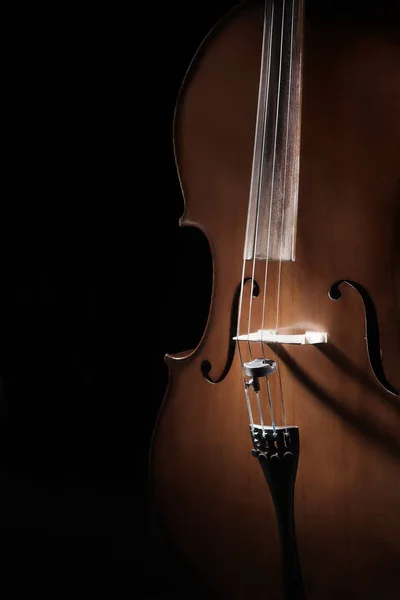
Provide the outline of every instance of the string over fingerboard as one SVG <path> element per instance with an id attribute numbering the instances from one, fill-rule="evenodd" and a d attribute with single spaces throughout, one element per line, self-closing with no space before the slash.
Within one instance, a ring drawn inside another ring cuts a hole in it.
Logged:
<path id="1" fill-rule="evenodd" d="M 267 0 L 265 5 L 264 26 L 257 115 L 245 245 L 244 252 L 244 260 L 262 259 L 283 260 L 295 260 L 295 245 L 298 197 L 300 138 L 301 83 L 302 67 L 302 26 L 303 0 Z"/>

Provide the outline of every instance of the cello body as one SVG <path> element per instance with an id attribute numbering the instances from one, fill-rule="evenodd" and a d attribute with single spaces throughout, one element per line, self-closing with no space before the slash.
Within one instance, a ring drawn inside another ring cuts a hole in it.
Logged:
<path id="1" fill-rule="evenodd" d="M 304 19 L 304 32 L 299 195 L 295 260 L 283 263 L 281 278 L 280 322 L 291 327 L 329 332 L 325 346 L 287 346 L 280 352 L 280 367 L 288 424 L 299 426 L 300 450 L 294 497 L 296 537 L 307 600 L 393 598 L 400 587 L 400 238 L 400 47 L 393 23 L 320 18 L 313 20 Z M 232 600 L 283 599 L 281 551 L 273 501 L 260 466 L 251 455 L 252 444 L 237 351 L 228 359 L 237 290 L 242 278 L 243 251 L 251 174 L 263 21 L 261 5 L 245 3 L 233 11 L 209 34 L 193 60 L 178 97 L 174 128 L 176 162 L 186 208 L 179 224 L 201 228 L 208 241 L 213 259 L 213 286 L 207 326 L 197 347 L 167 358 L 170 381 L 155 426 L 150 459 L 152 497 L 157 515 L 168 539 L 210 589 L 210 597 Z M 268 272 L 270 296 L 276 298 L 278 270 L 272 261 Z M 253 310 L 255 317 L 261 313 L 261 298 L 254 293 Z M 262 261 L 255 261 L 255 280 L 263 280 Z M 248 284 L 244 288 L 244 306 L 254 291 Z M 275 314 L 266 312 L 267 327 L 273 327 Z M 272 347 L 267 350 L 272 358 L 278 352 Z M 249 263 L 244 274 L 251 277 Z"/>

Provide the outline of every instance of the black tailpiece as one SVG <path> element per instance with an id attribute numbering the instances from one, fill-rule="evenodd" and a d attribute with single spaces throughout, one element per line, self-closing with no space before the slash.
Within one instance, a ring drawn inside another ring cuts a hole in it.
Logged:
<path id="1" fill-rule="evenodd" d="M 254 446 L 252 452 L 253 456 L 257 457 L 268 483 L 274 504 L 277 518 L 282 555 L 284 583 L 284 600 L 307 600 L 302 579 L 296 539 L 294 517 L 294 492 L 299 454 L 299 432 L 298 427 L 277 427 L 274 432 L 273 428 L 256 425 L 250 428 Z"/>

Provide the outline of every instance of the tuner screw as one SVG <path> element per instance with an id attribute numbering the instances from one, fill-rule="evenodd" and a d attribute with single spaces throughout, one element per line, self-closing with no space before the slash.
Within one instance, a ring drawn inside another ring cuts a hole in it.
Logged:
<path id="1" fill-rule="evenodd" d="M 271 459 L 279 460 L 279 454 L 277 453 L 275 453 L 271 455 L 270 458 Z"/>
<path id="2" fill-rule="evenodd" d="M 260 452 L 255 449 L 252 449 L 251 451 L 251 455 L 254 457 L 258 457 L 259 453 Z"/>

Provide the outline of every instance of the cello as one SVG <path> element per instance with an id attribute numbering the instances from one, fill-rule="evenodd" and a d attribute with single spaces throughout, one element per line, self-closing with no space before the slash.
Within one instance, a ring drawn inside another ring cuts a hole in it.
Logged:
<path id="1" fill-rule="evenodd" d="M 210 589 L 210 596 L 223 599 L 311 600 L 392 598 L 400 587 L 400 134 L 400 21 L 395 3 L 370 11 L 360 4 L 355 16 L 334 5 L 329 12 L 308 10 L 303 0 L 269 0 L 241 3 L 213 28 L 193 58 L 177 99 L 174 123 L 174 151 L 185 207 L 179 225 L 200 228 L 209 243 L 213 264 L 213 287 L 207 323 L 197 348 L 166 357 L 170 381 L 155 424 L 150 455 L 151 492 L 154 506 L 167 537 Z"/>

